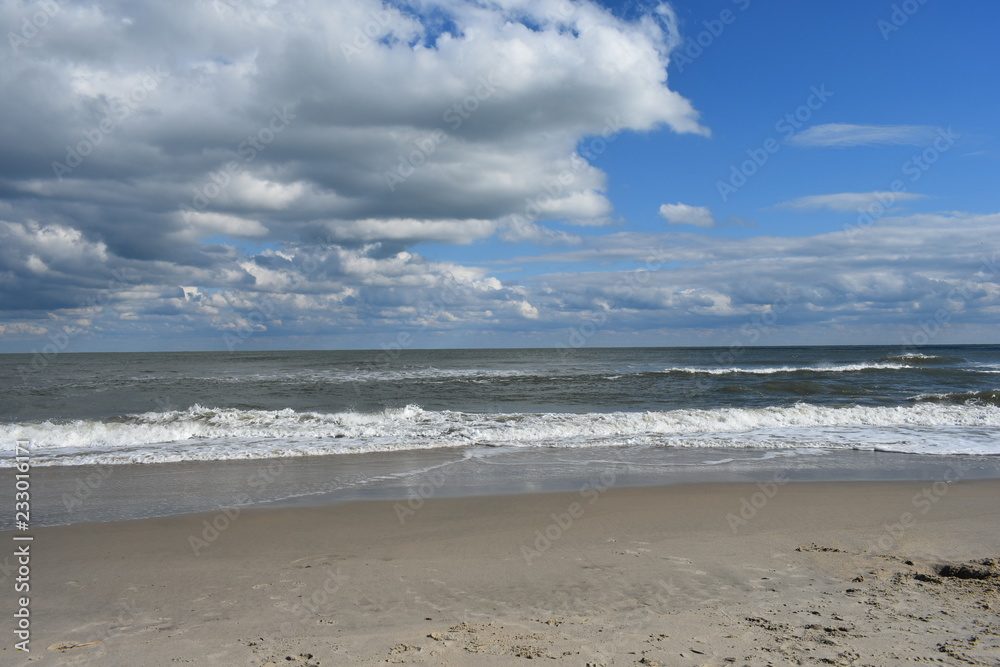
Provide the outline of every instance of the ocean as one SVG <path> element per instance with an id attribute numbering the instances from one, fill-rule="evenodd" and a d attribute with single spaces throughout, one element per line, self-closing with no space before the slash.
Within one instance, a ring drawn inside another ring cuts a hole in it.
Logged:
<path id="1" fill-rule="evenodd" d="M 764 449 L 849 448 L 927 454 L 1000 454 L 1000 346 L 933 347 L 906 355 L 891 347 L 701 348 L 534 349 L 184 353 L 60 354 L 41 366 L 28 355 L 0 356 L 0 428 L 4 449 L 0 465 L 10 465 L 12 440 L 31 439 L 35 465 L 124 464 L 335 454 L 439 448 L 584 448 L 599 445 L 651 448 L 726 447 Z"/>
<path id="2" fill-rule="evenodd" d="M 516 462 L 528 478 L 534 468 L 592 464 L 603 461 L 629 462 L 645 470 L 642 482 L 656 481 L 679 465 L 704 467 L 781 457 L 784 465 L 847 450 L 927 457 L 971 457 L 995 467 L 1000 455 L 1000 346 L 939 346 L 904 351 L 898 346 L 851 346 L 847 347 L 501 349 L 227 352 L 0 355 L 0 468 L 12 468 L 15 440 L 30 441 L 32 469 L 60 468 L 64 479 L 77 466 L 113 467 L 144 463 L 150 470 L 185 470 L 188 482 L 201 462 L 295 460 L 296 484 L 273 485 L 261 500 L 337 491 L 342 485 L 357 489 L 389 479 L 404 487 L 428 471 L 459 462 Z M 351 480 L 310 472 L 321 465 L 354 470 Z M 367 475 L 346 464 L 367 455 L 380 474 Z M 201 507 L 222 502 L 210 494 L 192 506 Z"/>

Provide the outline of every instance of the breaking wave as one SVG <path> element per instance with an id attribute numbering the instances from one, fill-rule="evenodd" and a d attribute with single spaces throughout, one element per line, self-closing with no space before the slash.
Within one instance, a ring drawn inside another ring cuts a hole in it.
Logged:
<path id="1" fill-rule="evenodd" d="M 108 420 L 51 421 L 0 425 L 0 437 L 5 444 L 24 438 L 32 441 L 32 465 L 70 465 L 242 459 L 426 449 L 440 447 L 581 447 L 609 445 L 770 448 L 829 447 L 873 449 L 932 454 L 1000 454 L 1000 408 L 995 393 L 981 392 L 964 396 L 921 395 L 911 405 L 890 407 L 868 406 L 841 407 L 801 404 L 785 407 L 690 409 L 638 412 L 584 413 L 474 413 L 425 410 L 416 405 L 373 412 L 298 412 L 290 409 L 274 410 L 213 409 L 196 405 L 185 410 L 146 413 Z M 0 467 L 11 467 L 13 451 L 1 449 Z"/>
<path id="2" fill-rule="evenodd" d="M 910 368 L 908 364 L 896 362 L 873 362 L 869 363 L 844 364 L 836 365 L 754 367 L 676 367 L 664 369 L 662 373 L 683 373 L 716 375 L 735 374 L 746 374 L 765 375 L 787 373 L 821 373 L 854 372 L 873 370 L 896 370 Z"/>

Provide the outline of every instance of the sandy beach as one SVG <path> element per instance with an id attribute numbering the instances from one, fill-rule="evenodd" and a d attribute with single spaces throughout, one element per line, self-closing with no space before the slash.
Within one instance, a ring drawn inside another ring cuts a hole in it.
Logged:
<path id="1" fill-rule="evenodd" d="M 31 548 L 31 654 L 17 653 L 10 631 L 1 655 L 5 664 L 142 665 L 344 665 L 359 664 L 506 665 L 529 659 L 569 665 L 877 665 L 911 663 L 1000 665 L 1000 481 L 784 483 L 767 484 L 697 484 L 647 488 L 582 488 L 576 492 L 426 500 L 416 508 L 393 500 L 346 503 L 327 507 L 259 509 L 36 529 Z M 14 599 L 5 595 L 5 618 L 12 619 Z M 11 531 L 0 534 L 11 545 Z"/>
<path id="2" fill-rule="evenodd" d="M 6 43 L 0 74 L 0 667 L 364 667 L 373 665 L 632 667 L 1000 667 L 1000 138 L 997 40 L 1000 1 L 508 0 L 199 0 L 195 2 L 0 0 Z"/>

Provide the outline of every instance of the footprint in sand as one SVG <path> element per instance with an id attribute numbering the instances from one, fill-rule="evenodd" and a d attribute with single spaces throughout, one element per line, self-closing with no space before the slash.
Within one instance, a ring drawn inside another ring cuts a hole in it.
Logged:
<path id="1" fill-rule="evenodd" d="M 291 563 L 292 566 L 300 568 L 305 568 L 331 565 L 334 560 L 344 560 L 344 557 L 339 557 L 335 555 L 327 554 L 322 555 L 318 555 L 300 558 Z"/>
<path id="2" fill-rule="evenodd" d="M 418 653 L 422 652 L 422 648 L 415 645 L 411 645 L 400 643 L 395 646 L 389 651 L 389 655 L 397 655 L 405 653 Z"/>
<path id="3" fill-rule="evenodd" d="M 98 644 L 104 641 L 104 638 L 96 641 L 82 643 L 68 642 L 61 642 L 47 646 L 48 650 L 53 650 L 63 652 L 69 650 Z"/>
<path id="4" fill-rule="evenodd" d="M 278 661 L 274 658 L 269 659 L 269 661 L 264 663 L 261 667 L 278 667 L 281 665 L 293 665 L 296 667 L 319 667 L 319 662 L 313 660 L 313 655 L 308 653 L 303 653 L 296 655 L 287 655 L 282 661 Z"/>

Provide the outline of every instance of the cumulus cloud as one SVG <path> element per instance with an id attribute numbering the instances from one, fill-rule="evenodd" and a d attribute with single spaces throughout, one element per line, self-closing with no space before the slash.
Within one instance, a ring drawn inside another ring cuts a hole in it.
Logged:
<path id="1" fill-rule="evenodd" d="M 57 12 L 0 60 L 0 93 L 5 101 L 0 178 L 3 187 L 0 320 L 51 319 L 101 297 L 103 308 L 148 331 L 157 316 L 189 331 L 223 326 L 254 293 L 284 290 L 282 324 L 327 321 L 311 309 L 354 308 L 348 320 L 373 329 L 386 321 L 367 305 L 416 298 L 413 288 L 429 289 L 451 275 L 466 292 L 506 303 L 481 309 L 533 318 L 538 312 L 517 290 L 478 290 L 490 280 L 480 269 L 425 261 L 413 248 L 423 243 L 471 245 L 485 240 L 548 245 L 577 245 L 581 238 L 548 224 L 602 225 L 612 213 L 604 173 L 589 162 L 588 137 L 607 141 L 622 132 L 657 129 L 708 135 L 691 103 L 667 86 L 667 65 L 677 42 L 676 18 L 666 4 L 619 14 L 588 0 L 575 1 L 385 4 L 376 0 L 231 3 L 205 0 L 180 7 L 103 0 L 85 5 L 58 3 Z M 31 8 L 19 2 L 1 2 L 0 22 L 19 27 Z M 35 330 L 14 324 L 4 327 L 4 337 Z"/>
<path id="2" fill-rule="evenodd" d="M 1000 308 L 1000 241 L 986 236 L 1000 221 L 1000 215 L 937 214 L 882 218 L 878 226 L 796 237 L 760 237 L 727 239 L 687 233 L 645 234 L 623 232 L 588 241 L 586 247 L 512 260 L 518 264 L 577 265 L 577 270 L 536 276 L 529 285 L 541 295 L 558 294 L 563 322 L 611 320 L 618 330 L 656 330 L 661 327 L 695 329 L 701 327 L 723 330 L 728 326 L 736 330 L 773 309 L 776 299 L 782 299 L 782 330 L 802 331 L 836 324 L 840 329 L 864 333 L 876 326 L 895 327 L 897 332 L 909 331 L 940 311 L 947 313 L 950 325 L 985 328 Z M 598 268 L 609 263 L 634 267 L 612 273 Z M 946 256 L 940 252 L 942 246 L 951 249 Z"/>
<path id="3" fill-rule="evenodd" d="M 814 126 L 800 132 L 789 139 L 790 144 L 805 147 L 847 147 L 877 145 L 922 145 L 933 139 L 937 131 L 935 127 L 916 125 L 863 125 L 839 123 L 833 123 Z"/>
<path id="4" fill-rule="evenodd" d="M 518 284 L 499 281 L 487 268 L 430 260 L 410 251 L 388 252 L 379 242 L 356 247 L 302 245 L 259 254 L 241 264 L 242 285 L 233 278 L 221 289 L 194 287 L 177 274 L 174 289 L 129 282 L 129 275 L 111 286 L 111 297 L 95 306 L 64 309 L 58 317 L 7 323 L 7 334 L 24 335 L 35 325 L 50 334 L 76 322 L 90 321 L 110 332 L 198 329 L 213 333 L 216 341 L 256 339 L 260 347 L 289 334 L 299 340 L 313 335 L 363 345 L 381 331 L 410 331 L 422 344 L 459 343 L 476 331 L 477 342 L 556 344 L 585 322 L 601 322 L 601 336 L 646 336 L 634 342 L 683 341 L 684 331 L 718 344 L 728 344 L 755 322 L 776 322 L 775 328 L 751 329 L 764 342 L 785 343 L 845 331 L 860 335 L 900 336 L 915 331 L 921 321 L 947 314 L 948 329 L 986 332 L 1000 311 L 1000 242 L 992 232 L 1000 222 L 1000 215 L 936 214 L 882 218 L 878 226 L 796 237 L 721 238 L 685 232 L 643 233 L 623 231 L 581 239 L 577 247 L 515 258 L 504 263 L 543 269 L 526 272 Z M 594 338 L 594 345 L 623 340 Z M 85 335 L 94 328 L 73 325 Z"/>
<path id="5" fill-rule="evenodd" d="M 717 225 L 709 208 L 702 206 L 693 206 L 681 203 L 675 204 L 662 204 L 659 209 L 659 214 L 666 220 L 669 225 L 691 225 L 704 228 L 712 228 Z"/>
<path id="6" fill-rule="evenodd" d="M 900 202 L 918 200 L 926 197 L 926 195 L 905 192 L 875 191 L 864 193 L 842 193 L 805 196 L 777 204 L 772 208 L 794 210 L 808 210 L 825 209 L 841 212 L 855 212 L 876 203 L 890 206 Z"/>
<path id="7" fill-rule="evenodd" d="M 5 171 L 15 189 L 49 203 L 57 197 L 67 206 L 114 202 L 123 208 L 143 201 L 164 212 L 190 210 L 255 219 L 277 238 L 294 237 L 297 225 L 317 217 L 378 225 L 379 219 L 495 219 L 516 212 L 544 190 L 550 176 L 568 171 L 573 177 L 546 200 L 540 217 L 584 219 L 608 214 L 603 175 L 576 154 L 578 141 L 613 124 L 617 131 L 668 127 L 679 132 L 706 133 L 690 103 L 665 85 L 673 14 L 653 12 L 627 21 L 592 3 L 432 3 L 415 10 L 355 0 L 343 3 L 198 3 L 183 10 L 107 2 L 88 7 L 68 6 L 0 69 L 4 98 L 15 102 L 1 132 L 9 151 Z M 19 6 L 8 2 L 5 14 L 14 19 Z"/>
<path id="8" fill-rule="evenodd" d="M 997 256 L 996 216 L 946 215 L 880 219 L 879 224 L 850 234 L 730 239 L 672 230 L 656 235 L 602 229 L 614 216 L 604 175 L 586 148 L 623 132 L 653 130 L 708 135 L 691 103 L 667 86 L 667 65 L 678 40 L 675 19 L 667 6 L 629 11 L 627 18 L 590 1 L 449 1 L 387 6 L 373 0 L 231 3 L 207 0 L 181 6 L 105 1 L 62 5 L 46 26 L 0 60 L 4 118 L 0 133 L 0 335 L 5 349 L 31 349 L 59 331 L 76 341 L 197 340 L 217 348 L 223 340 L 268 348 L 277 340 L 372 347 L 378 334 L 403 330 L 427 334 L 420 344 L 519 343 L 553 344 L 566 328 L 601 317 L 606 332 L 740 326 L 771 308 L 776 290 L 798 289 L 784 321 L 819 327 L 899 320 L 944 307 L 958 321 L 995 324 L 1000 290 L 995 274 L 975 275 L 983 257 Z M 855 126 L 819 126 L 799 135 L 799 145 L 855 145 L 915 141 L 916 131 Z M 675 202 L 660 209 L 668 223 L 713 227 L 710 209 Z M 28 5 L 0 1 L 2 24 L 19 27 Z M 517 262 L 499 263 L 491 243 L 519 243 Z M 815 205 L 847 207 L 843 194 Z M 448 253 L 459 246 L 465 262 Z"/>

